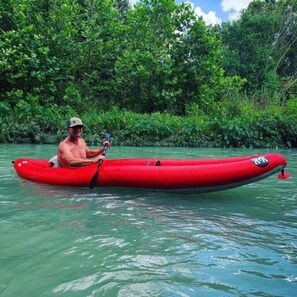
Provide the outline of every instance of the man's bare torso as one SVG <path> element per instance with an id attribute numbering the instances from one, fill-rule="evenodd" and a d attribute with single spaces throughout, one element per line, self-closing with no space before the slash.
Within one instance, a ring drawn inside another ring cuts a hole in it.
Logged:
<path id="1" fill-rule="evenodd" d="M 63 167 L 67 167 L 65 159 L 74 158 L 86 159 L 87 155 L 86 150 L 86 145 L 83 139 L 78 139 L 77 143 L 72 142 L 67 138 L 59 144 L 58 151 L 58 159 L 61 164 Z"/>

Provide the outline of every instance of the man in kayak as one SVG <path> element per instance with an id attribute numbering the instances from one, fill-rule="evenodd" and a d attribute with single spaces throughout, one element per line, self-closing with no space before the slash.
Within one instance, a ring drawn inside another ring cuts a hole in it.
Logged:
<path id="1" fill-rule="evenodd" d="M 104 148 L 90 150 L 87 146 L 84 140 L 80 138 L 82 133 L 83 127 L 85 126 L 79 118 L 73 117 L 67 122 L 67 126 L 68 136 L 64 140 L 59 143 L 57 154 L 57 161 L 61 167 L 80 167 L 99 162 L 100 159 L 104 160 L 106 158 L 102 155 Z M 103 146 L 110 146 L 109 141 L 103 142 Z"/>

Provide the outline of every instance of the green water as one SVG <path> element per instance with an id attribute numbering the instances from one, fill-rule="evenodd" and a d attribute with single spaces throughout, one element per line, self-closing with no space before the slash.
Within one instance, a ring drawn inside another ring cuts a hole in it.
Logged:
<path id="1" fill-rule="evenodd" d="M 51 145 L 0 145 L 0 297 L 30 297 L 55 296 L 76 297 L 97 296 L 146 297 L 171 296 L 175 297 L 202 296 L 296 296 L 297 288 L 297 150 L 235 150 L 180 148 L 146 148 L 110 147 L 106 158 L 129 157 L 182 157 L 186 158 L 238 156 L 264 152 L 277 152 L 285 155 L 288 161 L 287 171 L 291 173 L 291 178 L 285 181 L 277 180 L 276 175 L 255 183 L 240 188 L 214 193 L 189 195 L 134 191 L 108 190 L 59 187 L 32 183 L 18 178 L 10 161 L 22 157 L 48 158 L 55 154 L 56 147 Z"/>

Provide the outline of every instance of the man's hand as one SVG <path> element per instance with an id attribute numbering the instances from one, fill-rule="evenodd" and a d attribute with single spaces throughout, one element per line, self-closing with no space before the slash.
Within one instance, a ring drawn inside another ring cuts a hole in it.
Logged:
<path id="1" fill-rule="evenodd" d="M 99 160 L 105 161 L 103 160 L 107 159 L 104 157 L 106 156 L 100 155 L 93 160 L 95 164 L 96 163 L 100 161 Z"/>
<path id="2" fill-rule="evenodd" d="M 104 141 L 103 144 L 103 148 L 105 146 L 110 147 L 111 145 L 112 144 L 108 141 Z"/>

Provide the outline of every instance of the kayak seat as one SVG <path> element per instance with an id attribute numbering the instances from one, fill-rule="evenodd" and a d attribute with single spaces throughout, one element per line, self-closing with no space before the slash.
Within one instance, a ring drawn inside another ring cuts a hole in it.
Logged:
<path id="1" fill-rule="evenodd" d="M 61 167 L 58 161 L 58 158 L 56 154 L 55 156 L 50 159 L 49 162 L 49 167 L 52 167 L 57 168 Z"/>

